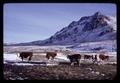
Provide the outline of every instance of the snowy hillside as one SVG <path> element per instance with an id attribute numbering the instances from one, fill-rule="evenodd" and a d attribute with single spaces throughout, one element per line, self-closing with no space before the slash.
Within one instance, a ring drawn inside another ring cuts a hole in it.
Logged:
<path id="1" fill-rule="evenodd" d="M 108 40 L 106 41 L 96 42 L 82 43 L 78 43 L 73 45 L 69 47 L 66 47 L 72 50 L 78 52 L 76 51 L 81 52 L 79 51 L 84 52 L 116 52 L 117 51 L 117 47 L 116 40 Z"/>

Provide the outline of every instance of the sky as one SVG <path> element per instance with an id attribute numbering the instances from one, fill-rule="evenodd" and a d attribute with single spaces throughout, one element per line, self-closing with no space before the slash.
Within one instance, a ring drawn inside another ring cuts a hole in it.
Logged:
<path id="1" fill-rule="evenodd" d="M 29 42 L 33 41 L 42 40 L 46 39 L 53 35 L 58 31 L 65 27 L 66 27 L 73 21 L 78 21 L 81 17 L 85 16 L 89 16 L 94 14 L 95 12 L 99 11 L 104 14 L 107 15 L 112 16 L 116 16 L 116 4 L 106 3 L 6 3 L 8 4 L 4 4 L 3 15 L 3 35 L 4 43 L 14 43 Z"/>

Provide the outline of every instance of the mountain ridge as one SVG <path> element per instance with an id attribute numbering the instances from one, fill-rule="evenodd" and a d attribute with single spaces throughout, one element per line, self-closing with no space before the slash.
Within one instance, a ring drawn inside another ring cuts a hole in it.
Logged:
<path id="1" fill-rule="evenodd" d="M 85 16 L 80 18 L 80 20 L 76 21 L 72 21 L 67 27 L 63 27 L 60 31 L 58 31 L 50 37 L 48 39 L 35 41 L 30 42 L 26 43 L 22 43 L 19 45 L 26 45 L 24 44 L 31 45 L 61 45 L 72 44 L 76 43 L 91 42 L 101 41 L 110 40 L 115 40 L 116 38 L 116 19 L 113 17 L 108 16 L 104 15 L 100 12 L 97 12 L 92 15 L 90 16 Z"/>
<path id="2" fill-rule="evenodd" d="M 104 15 L 99 12 L 97 12 L 91 16 L 87 16 L 83 17 L 78 21 L 74 21 L 70 23 L 67 27 L 65 27 L 59 31 L 54 34 L 54 35 L 47 39 L 48 40 L 43 41 L 45 45 L 46 44 L 50 44 L 48 43 L 52 44 L 51 43 L 55 44 L 59 43 L 58 44 L 62 43 L 60 44 L 65 43 L 63 44 L 72 42 L 75 43 L 79 43 L 77 42 L 82 43 L 80 42 L 98 41 L 107 40 L 116 39 L 116 32 L 114 27 L 109 25 L 108 22 L 112 21 L 111 20 L 111 18 Z M 98 35 L 97 38 L 98 36 L 101 37 L 95 40 L 94 38 L 93 41 L 91 37 L 92 37 L 94 36 L 88 37 L 86 36 L 90 36 L 88 35 Z M 99 36 L 105 36 L 105 34 L 108 35 L 109 33 L 109 36 L 105 37 L 100 38 L 102 37 Z M 98 30 L 99 34 L 96 33 Z M 91 34 L 94 33 L 96 34 Z M 89 38 L 88 40 L 86 39 Z M 67 39 L 68 37 L 68 41 Z M 69 41 L 71 42 L 68 42 Z"/>

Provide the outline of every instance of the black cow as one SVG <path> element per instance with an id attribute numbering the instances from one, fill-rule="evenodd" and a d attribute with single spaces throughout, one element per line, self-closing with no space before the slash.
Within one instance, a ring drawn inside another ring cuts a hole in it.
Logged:
<path id="1" fill-rule="evenodd" d="M 77 63 L 77 65 L 81 65 L 80 64 L 81 55 L 79 54 L 73 54 L 71 55 L 67 55 L 67 57 L 70 61 L 72 66 L 74 63 Z"/>
<path id="2" fill-rule="evenodd" d="M 21 52 L 19 57 L 22 59 L 22 62 L 24 58 L 28 58 L 28 61 L 30 61 L 33 55 L 33 53 L 31 52 Z"/>

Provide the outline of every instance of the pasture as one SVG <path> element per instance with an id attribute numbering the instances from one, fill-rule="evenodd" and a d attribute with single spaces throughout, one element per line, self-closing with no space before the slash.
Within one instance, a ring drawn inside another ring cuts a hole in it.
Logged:
<path id="1" fill-rule="evenodd" d="M 6 57 L 4 54 L 4 79 L 9 80 L 103 80 L 108 79 L 106 80 L 111 80 L 115 78 L 117 73 L 116 56 L 115 56 L 111 54 L 110 57 L 109 61 L 101 61 L 100 64 L 94 64 L 93 65 L 92 60 L 86 59 L 88 60 L 84 60 L 84 54 L 90 55 L 93 54 L 97 54 L 99 53 L 81 52 L 77 52 L 64 48 L 66 47 L 52 46 L 42 46 L 44 47 L 36 46 L 7 46 L 9 47 L 4 47 L 4 53 L 8 53 L 8 55 Z M 72 65 L 72 67 L 68 58 L 67 60 L 67 55 L 69 54 L 73 54 L 75 53 L 79 53 L 82 55 L 81 62 L 80 66 L 76 65 Z M 27 62 L 27 60 L 22 61 L 22 60 L 15 55 L 14 56 L 11 54 L 16 54 L 20 52 L 24 52 L 26 51 L 33 52 L 33 56 L 30 62 Z M 54 60 L 48 60 L 46 57 L 46 52 L 48 51 L 53 52 L 57 52 L 57 55 Z M 9 57 L 15 58 L 10 60 L 9 61 Z M 12 55 L 9 55 L 10 54 Z"/>

